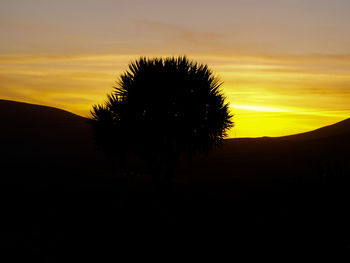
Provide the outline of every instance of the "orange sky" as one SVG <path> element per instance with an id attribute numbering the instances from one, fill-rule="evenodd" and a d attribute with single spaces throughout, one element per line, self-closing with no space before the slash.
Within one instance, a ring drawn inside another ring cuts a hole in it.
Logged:
<path id="1" fill-rule="evenodd" d="M 140 56 L 166 56 L 187 54 L 189 58 L 209 65 L 224 81 L 223 89 L 234 113 L 235 126 L 230 133 L 230 137 L 281 136 L 315 129 L 350 117 L 350 17 L 350 3 L 346 1 L 307 0 L 263 1 L 253 0 L 239 1 L 183 1 L 147 1 L 117 1 L 54 1 L 46 0 L 8 1 L 4 0 L 0 12 L 0 98 L 37 103 L 62 108 L 87 117 L 91 104 L 100 103 L 111 90 L 120 73 L 127 68 L 129 61 Z"/>

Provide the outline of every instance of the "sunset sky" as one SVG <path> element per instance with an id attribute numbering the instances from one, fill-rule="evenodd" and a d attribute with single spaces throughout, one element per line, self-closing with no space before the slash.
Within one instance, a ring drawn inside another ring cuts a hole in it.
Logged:
<path id="1" fill-rule="evenodd" d="M 230 132 L 230 137 L 280 136 L 312 130 L 350 117 L 350 0 L 179 0 L 175 1 L 137 0 L 0 0 L 0 98 L 34 103 L 58 107 L 87 117 L 92 104 L 101 103 L 112 89 L 120 73 L 127 68 L 129 62 L 141 56 L 161 56 L 186 55 L 191 59 L 208 64 L 224 82 L 223 91 L 231 105 L 235 126 Z"/>

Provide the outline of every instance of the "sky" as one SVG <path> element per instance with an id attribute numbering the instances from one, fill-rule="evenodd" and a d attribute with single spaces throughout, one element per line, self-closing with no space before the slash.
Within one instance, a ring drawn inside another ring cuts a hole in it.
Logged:
<path id="1" fill-rule="evenodd" d="M 0 98 L 58 107 L 86 117 L 93 104 L 102 103 L 122 72 L 127 69 L 129 62 L 141 56 L 152 57 L 186 55 L 191 59 L 208 65 L 224 83 L 222 89 L 229 103 L 235 125 L 229 133 L 229 137 L 247 137 L 280 136 L 312 130 L 350 117 L 350 1 L 346 0 L 186 0 L 169 1 L 98 0 L 0 0 Z"/>

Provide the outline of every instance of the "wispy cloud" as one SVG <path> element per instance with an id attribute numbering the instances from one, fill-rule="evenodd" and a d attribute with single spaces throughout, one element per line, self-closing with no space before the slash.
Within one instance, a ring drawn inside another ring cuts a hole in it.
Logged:
<path id="1" fill-rule="evenodd" d="M 165 36 L 172 40 L 176 40 L 176 39 L 195 44 L 206 44 L 204 41 L 215 42 L 226 37 L 224 34 L 216 32 L 210 32 L 194 30 L 184 27 L 173 24 L 167 23 L 160 21 L 145 19 L 140 19 L 135 21 L 136 27 L 146 34 L 153 34 L 161 36 Z"/>
<path id="2" fill-rule="evenodd" d="M 267 112 L 291 112 L 291 110 L 287 109 L 280 108 L 276 107 L 269 106 L 253 105 L 242 105 L 230 104 L 230 108 L 231 106 L 233 110 L 237 109 L 241 109 L 250 111 Z"/>

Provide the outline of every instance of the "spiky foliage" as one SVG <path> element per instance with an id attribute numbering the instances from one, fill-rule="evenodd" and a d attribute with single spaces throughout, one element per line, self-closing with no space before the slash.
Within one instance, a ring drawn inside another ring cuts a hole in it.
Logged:
<path id="1" fill-rule="evenodd" d="M 98 142 L 107 149 L 116 149 L 119 145 L 119 149 L 135 149 L 144 153 L 171 151 L 181 152 L 186 151 L 207 151 L 214 146 L 221 144 L 229 128 L 233 126 L 228 104 L 220 88 L 222 83 L 206 65 L 191 61 L 186 56 L 181 57 L 161 58 L 142 58 L 130 63 L 128 70 L 121 75 L 112 94 L 108 96 L 105 104 L 93 106 L 91 113 L 96 133 Z"/>

